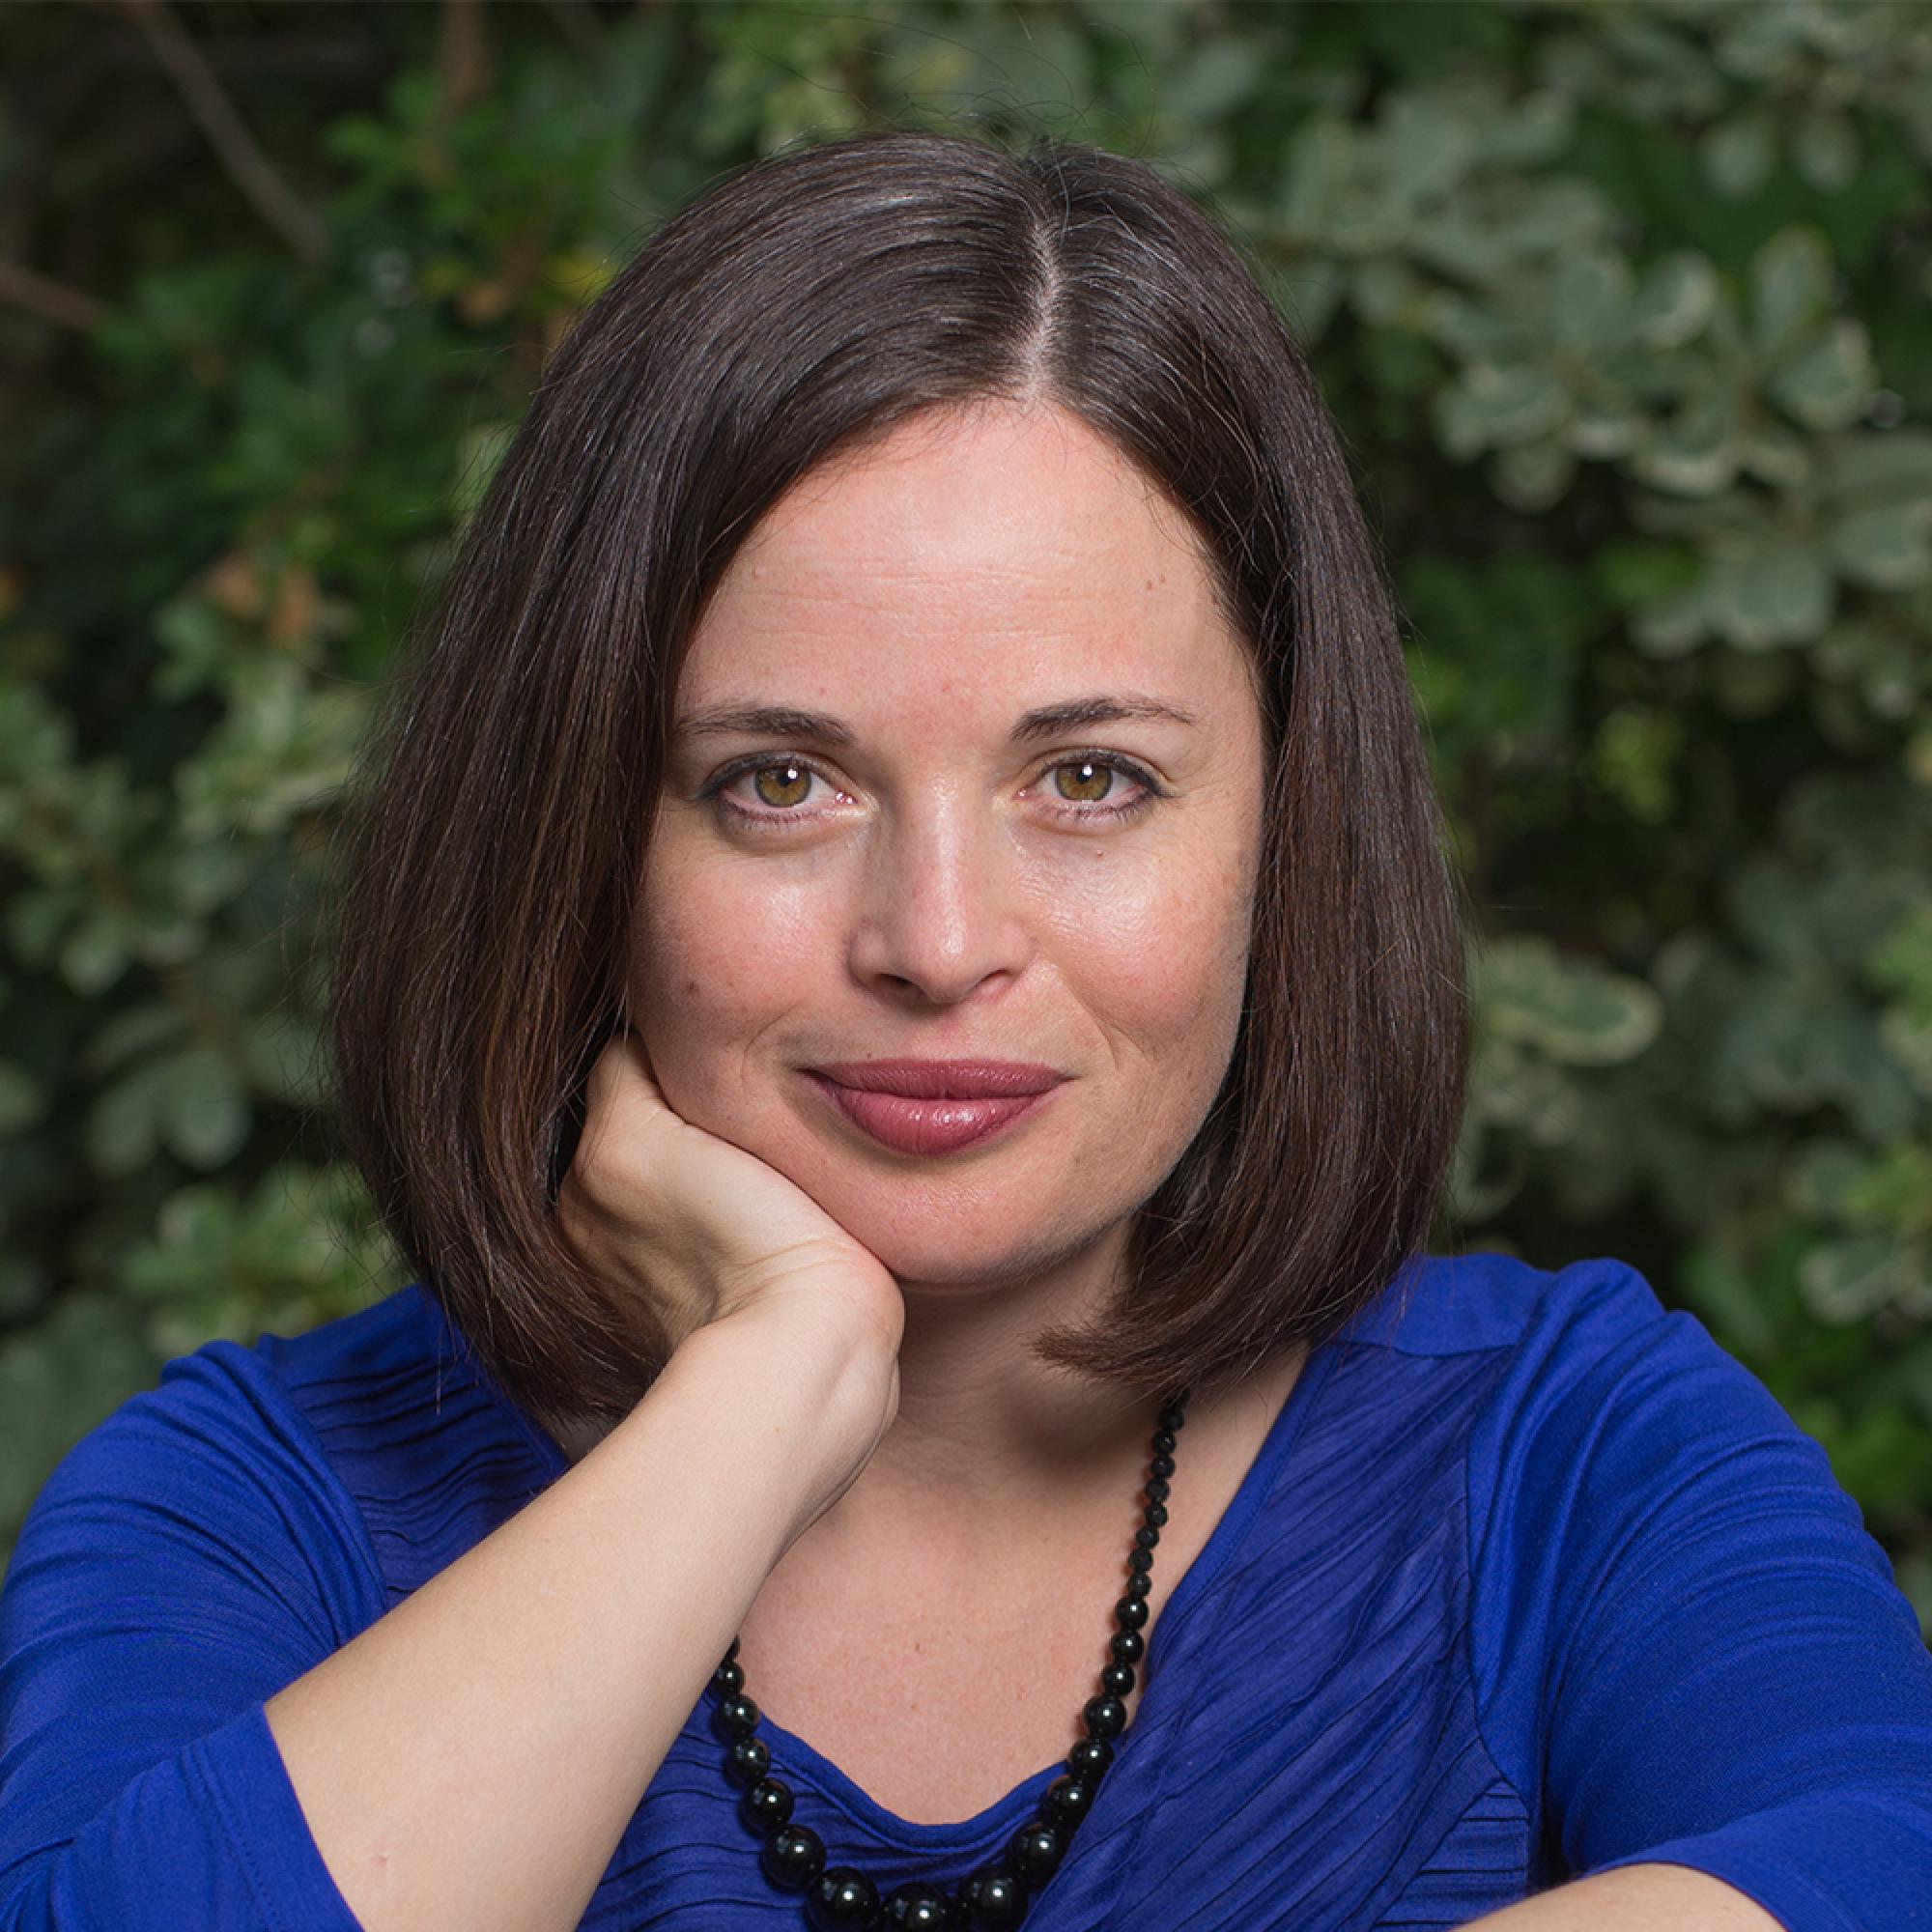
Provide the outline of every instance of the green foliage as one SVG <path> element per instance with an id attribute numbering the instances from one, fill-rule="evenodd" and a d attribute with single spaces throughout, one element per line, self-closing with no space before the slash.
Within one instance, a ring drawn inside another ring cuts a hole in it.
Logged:
<path id="1" fill-rule="evenodd" d="M 1829 1451 L 1932 1630 L 1932 440 L 1926 182 L 1932 158 L 1932 14 L 1821 0 L 1740 9 L 1722 0 L 1184 8 L 1118 1 L 488 9 L 489 71 L 462 105 L 429 9 L 361 10 L 355 90 L 235 68 L 238 102 L 327 235 L 326 260 L 306 263 L 188 132 L 160 196 L 109 141 L 41 184 L 40 234 L 88 229 L 89 326 L 0 314 L 36 384 L 5 465 L 10 511 L 0 552 L 0 1430 L 11 1524 L 67 1443 L 200 1339 L 296 1330 L 398 1286 L 401 1269 L 314 1115 L 327 941 L 313 907 L 336 796 L 399 634 L 437 578 L 560 331 L 662 216 L 729 166 L 795 141 L 874 125 L 1052 130 L 1139 156 L 1224 211 L 1318 367 L 1392 566 L 1437 776 L 1478 914 L 1479 1050 L 1454 1190 L 1462 1238 L 1554 1264 L 1585 1253 L 1622 1254 L 1752 1368 Z M 96 79 L 88 128 L 168 101 L 166 77 L 125 66 Z M 254 4 L 227 8 L 221 41 L 271 50 L 309 23 Z M 30 9 L 5 24 L 23 75 L 67 58 Z"/>

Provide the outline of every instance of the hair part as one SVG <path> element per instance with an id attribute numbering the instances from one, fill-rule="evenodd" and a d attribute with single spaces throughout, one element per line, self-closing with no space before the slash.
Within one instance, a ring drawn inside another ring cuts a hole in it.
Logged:
<path id="1" fill-rule="evenodd" d="M 1314 377 L 1244 255 L 1199 206 L 1140 161 L 1039 136 L 1021 154 L 961 135 L 896 131 L 853 134 L 754 161 L 670 216 L 559 342 L 356 765 L 342 839 L 330 1019 L 339 1129 L 395 1242 L 502 1390 L 548 1428 L 627 1414 L 664 1365 L 667 1337 L 563 1240 L 554 1208 L 581 1128 L 587 1071 L 622 1018 L 626 962 L 686 644 L 737 546 L 796 479 L 924 412 L 1042 400 L 1073 412 L 1130 457 L 1197 531 L 1226 618 L 1247 646 L 1268 770 L 1244 1013 L 1224 1084 L 1189 1148 L 1136 1215 L 1125 1280 L 1099 1321 L 1036 1338 L 1038 1358 L 1138 1394 L 1225 1388 L 1293 1344 L 1326 1340 L 1424 1251 L 1445 1185 L 1463 1107 L 1468 1046 L 1463 913 L 1387 582 Z"/>

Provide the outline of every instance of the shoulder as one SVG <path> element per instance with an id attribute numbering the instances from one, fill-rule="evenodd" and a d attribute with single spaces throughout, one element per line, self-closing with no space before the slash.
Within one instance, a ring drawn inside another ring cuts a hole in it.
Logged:
<path id="1" fill-rule="evenodd" d="M 128 1397 L 69 1448 L 35 1496 L 21 1526 L 15 1559 L 110 1550 L 141 1540 L 192 1538 L 262 1554 L 278 1546 L 301 1568 L 303 1549 L 367 1547 L 359 1518 L 318 1432 L 317 1419 L 334 1395 L 352 1400 L 375 1378 L 421 1358 L 429 1324 L 414 1286 L 298 1336 L 265 1335 L 249 1346 L 220 1337 L 162 1364 L 155 1386 Z"/>
<path id="2" fill-rule="evenodd" d="M 299 1463 L 313 1460 L 317 1443 L 304 1412 L 306 1397 L 333 1386 L 352 1386 L 422 1360 L 430 1326 L 420 1291 L 412 1285 L 360 1311 L 331 1320 L 297 1336 L 266 1333 L 249 1346 L 219 1337 L 162 1364 L 155 1386 L 128 1399 L 74 1443 L 48 1485 L 138 1464 L 143 1457 L 165 1443 L 200 1462 L 233 1463 L 242 1451 Z"/>
<path id="3" fill-rule="evenodd" d="M 1472 1498 L 1479 1529 L 1486 1498 L 1504 1487 L 1535 1492 L 1589 1484 L 1595 1471 L 1621 1483 L 1636 1471 L 1660 1481 L 1669 1464 L 1684 1465 L 1749 1442 L 1783 1452 L 1817 1473 L 1830 1473 L 1823 1450 L 1800 1430 L 1768 1388 L 1721 1346 L 1693 1312 L 1667 1308 L 1641 1270 L 1613 1257 L 1588 1258 L 1552 1270 L 1502 1254 L 1426 1255 L 1341 1333 L 1342 1345 L 1412 1358 L 1451 1359 L 1480 1356 L 1483 1396 L 1470 1417 L 1469 1450 Z"/>
<path id="4" fill-rule="evenodd" d="M 1563 1536 L 1576 1561 L 1588 1542 L 1628 1538 L 1648 1515 L 1681 1511 L 1719 1488 L 1740 1484 L 1762 1499 L 1766 1486 L 1804 1496 L 1813 1511 L 1833 1518 L 1869 1559 L 1857 1503 L 1836 1485 L 1824 1448 L 1800 1429 L 1767 1386 L 1720 1345 L 1694 1313 L 1666 1307 L 1641 1270 L 1611 1257 L 1589 1258 L 1550 1270 L 1506 1255 L 1427 1256 L 1339 1337 L 1344 1349 L 1387 1365 L 1379 1373 L 1411 1403 L 1426 1400 L 1416 1378 L 1455 1391 L 1462 1423 L 1471 1560 L 1479 1571 Z"/>
<path id="5" fill-rule="evenodd" d="M 1407 1355 L 1442 1356 L 1557 1348 L 1571 1353 L 1640 1331 L 1665 1318 L 1666 1311 L 1647 1279 L 1631 1264 L 1608 1257 L 1580 1260 L 1557 1269 L 1545 1268 L 1513 1255 L 1480 1251 L 1421 1256 L 1341 1330 L 1338 1341 L 1358 1346 L 1386 1348 Z"/>

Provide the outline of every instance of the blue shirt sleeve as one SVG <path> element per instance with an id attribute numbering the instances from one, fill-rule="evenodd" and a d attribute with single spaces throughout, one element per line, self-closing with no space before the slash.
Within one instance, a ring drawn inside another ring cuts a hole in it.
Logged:
<path id="1" fill-rule="evenodd" d="M 0 1932 L 179 1932 L 183 1926 L 360 1932 L 313 1841 L 264 1714 L 265 1702 L 381 1614 L 364 1530 L 303 1424 L 279 1403 L 259 1360 L 230 1343 L 217 1343 L 164 1367 L 159 1387 L 129 1400 L 71 1451 L 34 1500 L 0 1591 Z"/>
<path id="2" fill-rule="evenodd" d="M 1520 1792 L 1540 1794 L 1545 1832 L 1576 1876 L 1654 1861 L 1700 1869 L 1745 1891 L 1793 1932 L 1896 1932 L 1932 1927 L 1932 1657 L 1886 1557 L 1818 1445 L 1689 1312 L 1666 1312 L 1644 1278 L 1621 1263 L 1590 1261 L 1557 1272 L 1471 1447 L 1472 1645 L 1485 1739 Z"/>

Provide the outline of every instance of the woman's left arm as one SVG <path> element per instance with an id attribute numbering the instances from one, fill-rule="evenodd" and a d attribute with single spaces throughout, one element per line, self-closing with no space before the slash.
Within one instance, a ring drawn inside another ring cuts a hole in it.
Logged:
<path id="1" fill-rule="evenodd" d="M 1467 1923 L 1463 1932 L 1784 1932 L 1778 1919 L 1744 1893 L 1709 1874 L 1680 1866 L 1655 1863 L 1629 1865 L 1579 1879 Z"/>
<path id="2" fill-rule="evenodd" d="M 1568 1880 L 1473 1922 L 1513 1932 L 1738 1927 L 1740 1932 L 1932 1932 L 1932 1663 L 1915 1613 L 1823 1450 L 1690 1314 L 1665 1311 L 1636 1270 L 1603 1261 L 1572 1264 L 1531 1325 L 1475 1450 L 1473 1643 L 1484 1730 L 1519 1791 L 1537 1795 L 1540 1833 Z"/>

